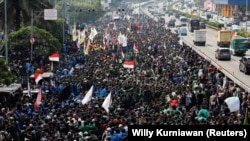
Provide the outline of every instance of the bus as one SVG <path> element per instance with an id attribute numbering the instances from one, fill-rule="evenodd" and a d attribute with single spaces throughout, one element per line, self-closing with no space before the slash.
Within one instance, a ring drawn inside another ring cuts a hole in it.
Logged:
<path id="1" fill-rule="evenodd" d="M 194 30 L 199 30 L 200 28 L 200 20 L 198 19 L 190 19 L 189 23 L 188 24 L 188 29 L 190 32 L 194 32 Z"/>
<path id="2" fill-rule="evenodd" d="M 188 19 L 186 17 L 182 16 L 180 18 L 181 26 L 186 26 L 188 21 Z"/>

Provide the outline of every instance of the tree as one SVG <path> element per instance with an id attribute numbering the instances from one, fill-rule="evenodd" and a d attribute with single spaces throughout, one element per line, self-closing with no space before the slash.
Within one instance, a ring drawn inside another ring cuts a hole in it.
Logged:
<path id="1" fill-rule="evenodd" d="M 201 7 L 203 7 L 204 3 L 206 0 L 194 0 L 194 6 Z"/>
<path id="2" fill-rule="evenodd" d="M 59 18 L 56 21 L 44 20 L 44 9 L 52 9 L 53 7 L 51 0 L 8 0 L 7 3 L 7 7 L 8 27 L 8 31 L 18 30 L 22 27 L 27 26 L 31 26 L 31 19 L 33 19 L 33 25 L 51 32 L 52 33 L 54 37 L 58 38 L 61 43 L 62 41 L 62 32 L 63 32 L 62 28 L 62 24 L 63 20 Z M 2 27 L 3 29 L 4 25 L 4 2 L 3 2 L 1 3 L 0 4 L 0 28 Z M 65 26 L 65 29 L 67 29 L 67 26 Z M 33 17 L 32 14 L 32 10 L 33 12 Z"/>
<path id="3" fill-rule="evenodd" d="M 52 4 L 47 0 L 7 0 L 7 13 L 9 29 L 10 28 L 13 30 L 17 30 L 24 26 L 30 25 L 32 9 L 34 10 L 34 24 L 41 24 L 45 25 L 50 22 L 43 21 L 43 13 L 44 9 L 49 9 L 53 8 Z M 0 4 L 0 22 L 2 28 L 4 24 L 4 2 L 3 2 L 1 3 Z"/>
<path id="4" fill-rule="evenodd" d="M 30 52 L 30 48 L 31 44 L 30 45 L 31 30 L 33 30 L 33 36 L 35 40 L 35 43 L 33 44 L 34 52 L 35 55 L 43 55 L 47 56 L 59 50 L 61 46 L 58 39 L 56 38 L 50 33 L 43 29 L 38 28 L 34 26 L 32 29 L 32 26 L 27 26 L 29 27 L 24 27 L 17 31 L 11 32 L 9 35 L 9 45 L 10 49 L 16 51 L 20 51 L 23 55 L 28 56 L 29 56 Z"/>
<path id="5" fill-rule="evenodd" d="M 9 68 L 6 62 L 6 60 L 2 59 L 0 59 L 0 84 L 9 85 L 13 83 L 17 78 L 17 76 L 13 74 L 9 71 Z"/>
<path id="6" fill-rule="evenodd" d="M 58 39 L 60 43 L 64 42 L 62 41 L 63 37 L 63 22 L 65 22 L 62 18 L 58 18 L 58 19 L 54 21 L 50 21 L 50 23 L 48 27 L 44 27 L 43 25 L 39 25 L 36 27 L 43 28 L 48 31 L 50 31 L 50 32 L 54 37 Z M 67 25 L 65 23 L 64 28 L 65 29 L 67 29 Z"/>

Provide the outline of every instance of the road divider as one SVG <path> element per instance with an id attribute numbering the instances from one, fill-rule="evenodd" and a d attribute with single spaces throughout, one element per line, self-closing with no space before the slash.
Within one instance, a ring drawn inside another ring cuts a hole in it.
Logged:
<path id="1" fill-rule="evenodd" d="M 206 23 L 206 27 L 207 27 L 211 29 L 219 31 L 221 29 L 207 24 Z"/>

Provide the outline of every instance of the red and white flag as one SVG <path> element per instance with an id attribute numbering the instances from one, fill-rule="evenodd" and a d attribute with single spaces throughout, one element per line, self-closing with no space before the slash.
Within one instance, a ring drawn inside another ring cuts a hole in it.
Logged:
<path id="1" fill-rule="evenodd" d="M 34 78 L 37 85 L 38 83 L 42 78 L 41 74 L 37 73 L 35 73 L 34 76 Z"/>
<path id="2" fill-rule="evenodd" d="M 34 108 L 37 109 L 39 108 L 39 106 L 42 102 L 42 91 L 40 87 L 38 94 L 37 95 L 37 96 L 36 100 L 34 104 Z"/>
<path id="3" fill-rule="evenodd" d="M 56 53 L 52 54 L 50 57 L 49 55 L 49 60 L 52 61 L 59 61 L 59 53 Z"/>
<path id="4" fill-rule="evenodd" d="M 126 68 L 134 68 L 135 64 L 135 62 L 133 61 L 126 61 L 123 63 L 123 67 Z"/>

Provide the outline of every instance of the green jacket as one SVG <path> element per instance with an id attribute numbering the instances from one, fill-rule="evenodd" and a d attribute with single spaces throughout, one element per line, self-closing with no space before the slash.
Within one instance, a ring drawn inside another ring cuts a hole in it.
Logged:
<path id="1" fill-rule="evenodd" d="M 88 131 L 97 129 L 97 127 L 93 125 L 83 125 L 85 126 L 80 126 L 79 129 L 83 132 L 87 131 L 88 133 Z"/>

